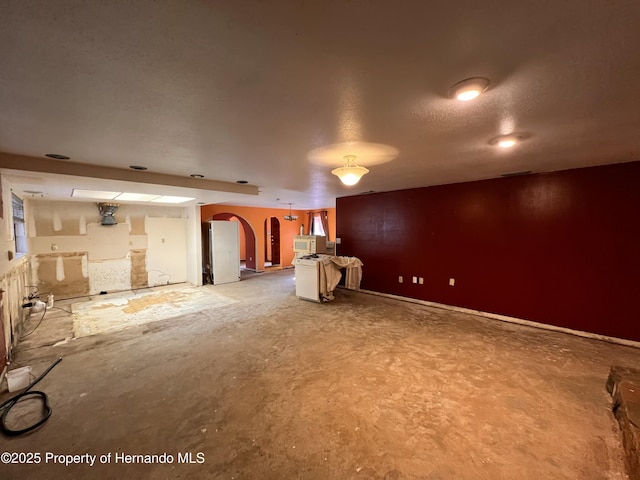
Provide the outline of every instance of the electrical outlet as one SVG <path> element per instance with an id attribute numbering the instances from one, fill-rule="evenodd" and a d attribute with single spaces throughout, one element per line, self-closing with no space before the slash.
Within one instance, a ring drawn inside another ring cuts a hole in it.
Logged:
<path id="1" fill-rule="evenodd" d="M 423 277 L 419 277 L 419 283 L 420 285 L 424 284 L 424 279 Z"/>
<path id="2" fill-rule="evenodd" d="M 403 283 L 403 276 L 399 276 L 398 278 L 398 282 L 401 283 Z"/>
<path id="3" fill-rule="evenodd" d="M 339 237 L 338 236 L 335 240 L 335 242 L 337 245 L 341 244 L 341 238 Z"/>
<path id="4" fill-rule="evenodd" d="M 416 276 L 414 276 L 413 275 L 412 280 L 414 284 L 418 283 L 418 277 Z"/>
<path id="5" fill-rule="evenodd" d="M 450 278 L 449 280 L 449 284 L 450 286 L 454 286 L 455 284 L 455 280 L 454 278 Z"/>

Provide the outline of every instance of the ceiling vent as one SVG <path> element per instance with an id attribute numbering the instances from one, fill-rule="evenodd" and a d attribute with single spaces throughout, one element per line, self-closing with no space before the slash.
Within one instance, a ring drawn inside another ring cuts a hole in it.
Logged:
<path id="1" fill-rule="evenodd" d="M 109 226 L 110 225 L 116 225 L 117 223 L 115 219 L 114 215 L 120 204 L 112 203 L 98 203 L 99 212 L 102 217 L 101 225 Z"/>

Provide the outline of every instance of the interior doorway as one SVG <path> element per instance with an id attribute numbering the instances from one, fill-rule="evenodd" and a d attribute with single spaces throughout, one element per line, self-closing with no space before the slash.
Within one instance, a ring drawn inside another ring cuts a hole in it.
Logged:
<path id="1" fill-rule="evenodd" d="M 240 222 L 240 236 L 239 240 L 240 256 L 240 270 L 257 271 L 257 260 L 256 256 L 257 248 L 257 237 L 250 223 L 241 216 L 228 212 L 230 213 L 218 213 L 207 219 L 202 219 L 202 244 L 203 266 L 203 284 L 211 283 L 211 264 L 210 253 L 209 220 L 230 220 Z"/>
<path id="2" fill-rule="evenodd" d="M 264 224 L 265 238 L 265 267 L 275 266 L 279 266 L 281 262 L 280 251 L 280 223 L 278 217 L 266 217 Z"/>

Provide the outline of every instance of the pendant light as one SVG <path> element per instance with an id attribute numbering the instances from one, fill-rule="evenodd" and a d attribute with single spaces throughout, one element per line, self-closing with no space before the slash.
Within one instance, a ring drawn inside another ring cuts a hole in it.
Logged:
<path id="1" fill-rule="evenodd" d="M 370 171 L 366 167 L 359 166 L 355 163 L 356 155 L 346 155 L 344 158 L 346 162 L 345 166 L 334 169 L 331 173 L 339 177 L 341 181 L 344 185 L 352 186 L 358 183 L 362 176 L 363 176 Z"/>
<path id="2" fill-rule="evenodd" d="M 290 210 L 289 215 L 285 215 L 283 216 L 284 220 L 289 221 L 294 221 L 298 219 L 298 216 L 296 215 L 292 215 L 291 211 L 291 207 L 292 203 L 289 203 Z"/>

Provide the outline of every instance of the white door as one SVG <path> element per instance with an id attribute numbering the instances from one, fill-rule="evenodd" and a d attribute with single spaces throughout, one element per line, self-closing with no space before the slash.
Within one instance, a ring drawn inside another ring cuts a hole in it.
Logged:
<path id="1" fill-rule="evenodd" d="M 240 260 L 239 237 L 239 222 L 231 221 L 210 221 L 211 257 L 214 284 L 220 284 L 240 281 Z"/>

